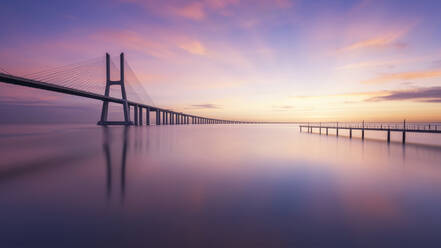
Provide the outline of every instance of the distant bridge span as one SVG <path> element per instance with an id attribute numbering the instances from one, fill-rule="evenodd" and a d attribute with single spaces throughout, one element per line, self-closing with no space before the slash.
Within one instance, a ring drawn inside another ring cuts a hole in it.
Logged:
<path id="1" fill-rule="evenodd" d="M 143 110 L 145 110 L 146 125 L 150 125 L 150 112 L 156 112 L 156 125 L 179 124 L 230 124 L 253 123 L 257 122 L 245 122 L 241 121 L 217 119 L 182 113 L 145 104 L 128 100 L 126 96 L 124 82 L 124 54 L 121 54 L 120 59 L 121 67 L 121 77 L 119 81 L 110 81 L 110 62 L 109 55 L 106 53 L 106 89 L 104 95 L 68 87 L 61 86 L 51 83 L 25 78 L 3 73 L 0 73 L 0 82 L 55 92 L 88 98 L 102 101 L 103 103 L 101 118 L 98 124 L 101 125 L 143 125 Z M 113 103 L 122 104 L 124 112 L 124 121 L 107 121 L 108 106 L 108 102 Z M 122 99 L 109 96 L 109 91 L 111 85 L 117 85 L 121 86 L 122 94 Z M 131 107 L 133 107 L 133 115 L 134 121 L 131 120 Z"/>

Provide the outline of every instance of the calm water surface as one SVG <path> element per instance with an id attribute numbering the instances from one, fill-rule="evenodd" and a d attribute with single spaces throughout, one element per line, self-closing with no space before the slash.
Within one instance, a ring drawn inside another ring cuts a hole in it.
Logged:
<path id="1" fill-rule="evenodd" d="M 294 125 L 241 125 L 191 126 L 134 127 L 60 126 L 3 126 L 0 131 L 0 247 L 441 247 L 441 147 L 383 142 L 303 133 Z"/>

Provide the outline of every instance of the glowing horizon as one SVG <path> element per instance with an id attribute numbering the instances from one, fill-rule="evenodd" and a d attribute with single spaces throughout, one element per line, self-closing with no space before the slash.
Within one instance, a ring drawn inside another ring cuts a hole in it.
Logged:
<path id="1" fill-rule="evenodd" d="M 441 19 L 437 16 L 441 5 L 440 1 L 375 1 L 366 0 L 341 2 L 331 1 L 261 0 L 257 1 L 241 0 L 156 1 L 128 0 L 96 1 L 81 1 L 52 3 L 17 1 L 1 4 L 5 14 L 0 17 L 5 35 L 0 36 L 0 67 L 12 73 L 20 73 L 67 64 L 103 55 L 108 52 L 114 55 L 124 52 L 135 72 L 158 106 L 215 118 L 264 121 L 403 121 L 441 121 Z M 25 98 L 40 102 L 61 101 L 49 94 L 34 95 L 17 88 L 1 86 L 0 101 L 18 105 L 22 104 Z"/>

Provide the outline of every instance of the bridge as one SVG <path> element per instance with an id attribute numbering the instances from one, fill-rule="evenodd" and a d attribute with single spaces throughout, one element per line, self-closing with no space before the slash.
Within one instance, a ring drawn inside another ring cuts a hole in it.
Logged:
<path id="1" fill-rule="evenodd" d="M 75 64 L 69 67 L 62 67 L 55 70 L 33 74 L 37 79 L 16 76 L 6 73 L 0 73 L 0 82 L 28 87 L 86 98 L 102 101 L 102 107 L 101 116 L 98 125 L 144 125 L 151 125 L 150 112 L 156 113 L 156 125 L 196 124 L 236 124 L 255 123 L 235 120 L 229 120 L 212 118 L 184 113 L 158 107 L 143 103 L 143 98 L 137 101 L 129 100 L 126 91 L 124 54 L 120 53 L 120 79 L 116 81 L 111 79 L 111 67 L 112 63 L 109 54 L 106 54 L 106 81 L 104 94 L 93 92 L 75 87 L 77 84 L 87 85 L 87 80 L 78 83 L 79 74 L 81 74 L 81 69 L 84 65 Z M 109 103 L 114 103 L 122 105 L 124 116 L 124 121 L 108 121 Z M 119 86 L 121 90 L 121 98 L 111 97 L 110 92 L 111 86 Z M 44 79 L 50 80 L 56 82 L 45 82 Z M 142 120 L 145 112 L 145 122 Z M 58 83 L 57 79 L 61 82 L 65 83 Z"/>

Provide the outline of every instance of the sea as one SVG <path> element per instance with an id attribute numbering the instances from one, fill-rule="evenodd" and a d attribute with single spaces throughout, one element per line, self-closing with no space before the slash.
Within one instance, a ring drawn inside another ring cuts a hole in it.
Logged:
<path id="1" fill-rule="evenodd" d="M 333 133 L 325 134 L 301 132 L 297 124 L 223 124 L 210 125 L 115 126 L 107 127 L 92 125 L 1 125 L 0 130 L 0 247 L 282 247 L 441 247 L 441 134 L 408 134 L 406 144 L 401 144 L 401 133 L 392 133 L 392 143 L 386 143 L 386 132 L 366 131 L 366 139 L 361 140 L 359 131 L 354 131 L 351 139 L 345 131 L 341 131 L 338 137 Z"/>

